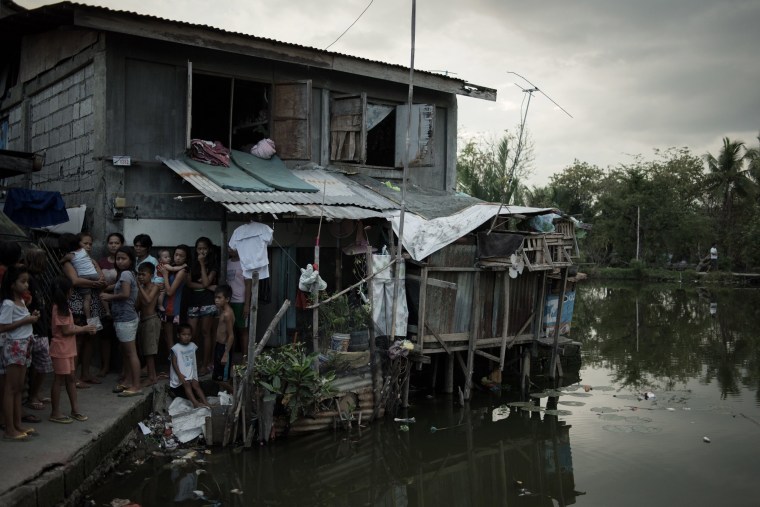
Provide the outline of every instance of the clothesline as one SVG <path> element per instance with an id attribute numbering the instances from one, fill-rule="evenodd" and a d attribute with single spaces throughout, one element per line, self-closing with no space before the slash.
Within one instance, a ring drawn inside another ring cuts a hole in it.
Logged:
<path id="1" fill-rule="evenodd" d="M 382 272 L 386 270 L 396 263 L 397 259 L 393 259 L 384 267 L 359 281 L 343 290 L 318 303 L 314 305 L 306 306 L 305 309 L 312 309 L 317 308 L 323 304 L 327 303 L 334 300 L 339 297 L 362 284 L 373 278 Z"/>

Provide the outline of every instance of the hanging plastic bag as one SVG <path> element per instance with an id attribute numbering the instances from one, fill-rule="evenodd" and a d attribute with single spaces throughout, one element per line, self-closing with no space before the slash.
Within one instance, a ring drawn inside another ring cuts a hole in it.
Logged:
<path id="1" fill-rule="evenodd" d="M 305 269 L 301 267 L 301 275 L 299 279 L 299 290 L 309 293 L 313 291 L 315 284 L 318 291 L 322 291 L 327 288 L 327 284 L 319 275 L 319 271 L 314 269 L 313 265 L 309 264 Z"/>

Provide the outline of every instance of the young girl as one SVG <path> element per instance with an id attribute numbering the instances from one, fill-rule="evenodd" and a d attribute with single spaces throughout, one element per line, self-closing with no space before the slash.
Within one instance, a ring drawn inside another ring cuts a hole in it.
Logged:
<path id="1" fill-rule="evenodd" d="M 72 290 L 72 282 L 67 278 L 62 276 L 54 279 L 52 299 L 53 304 L 51 325 L 52 335 L 50 350 L 55 375 L 51 388 L 51 404 L 52 408 L 49 420 L 56 423 L 67 424 L 71 423 L 75 420 L 83 422 L 89 418 L 79 411 L 77 398 L 76 379 L 75 373 L 76 369 L 75 359 L 77 354 L 76 335 L 86 332 L 92 334 L 96 334 L 96 327 L 93 323 L 86 326 L 78 326 L 74 324 L 74 318 L 68 303 Z M 65 385 L 71 408 L 71 416 L 64 415 L 60 409 L 60 391 L 61 385 Z"/>
<path id="2" fill-rule="evenodd" d="M 195 408 L 202 407 L 210 408 L 199 383 L 195 353 L 198 347 L 192 341 L 192 328 L 186 324 L 179 324 L 178 329 L 178 342 L 171 349 L 170 387 L 176 396 L 183 397 L 191 401 Z"/>
<path id="3" fill-rule="evenodd" d="M 29 273 L 29 282 L 30 300 L 26 304 L 30 311 L 38 310 L 40 318 L 33 326 L 33 337 L 31 354 L 32 360 L 31 369 L 29 373 L 29 389 L 27 401 L 25 406 L 34 410 L 44 410 L 44 403 L 40 393 L 45 376 L 53 371 L 49 349 L 50 311 L 46 306 L 43 288 L 43 274 L 46 268 L 47 257 L 44 250 L 34 246 L 25 249 L 24 257 L 24 263 Z"/>
<path id="4" fill-rule="evenodd" d="M 213 344 L 212 329 L 213 321 L 217 311 L 214 301 L 214 292 L 217 281 L 217 267 L 211 240 L 206 237 L 199 237 L 195 244 L 196 258 L 191 270 L 191 276 L 187 283 L 188 288 L 190 289 L 188 305 L 188 322 L 192 328 L 194 338 L 202 342 L 203 358 L 201 375 L 213 372 L 213 358 L 211 353 Z M 200 333 L 198 327 L 198 320 L 200 320 Z"/>
<path id="5" fill-rule="evenodd" d="M 29 435 L 37 433 L 35 429 L 22 427 L 21 422 L 22 412 L 21 403 L 28 360 L 30 355 L 33 332 L 32 326 L 40 317 L 39 311 L 29 313 L 23 298 L 29 289 L 29 275 L 25 267 L 12 266 L 4 275 L 0 289 L 3 299 L 0 309 L 0 334 L 5 333 L 5 339 L 2 352 L 2 359 L 5 369 L 5 381 L 3 403 L 5 426 L 4 440 L 13 441 L 26 441 Z"/>
<path id="6" fill-rule="evenodd" d="M 118 384 L 114 390 L 120 397 L 137 396 L 142 394 L 140 379 L 140 365 L 137 353 L 135 340 L 139 322 L 139 318 L 135 308 L 135 304 L 138 293 L 137 282 L 133 271 L 135 262 L 135 255 L 132 248 L 123 246 L 116 252 L 115 261 L 118 275 L 113 294 L 101 294 L 101 299 L 111 303 L 111 310 L 115 331 L 122 348 L 124 367 L 124 384 Z"/>
<path id="7" fill-rule="evenodd" d="M 173 260 L 174 266 L 185 266 L 185 268 L 172 273 L 165 264 L 160 264 L 158 275 L 164 278 L 165 296 L 163 303 L 165 310 L 163 317 L 163 331 L 167 354 L 170 351 L 174 343 L 174 326 L 180 324 L 180 318 L 182 302 L 182 295 L 186 279 L 188 272 L 186 267 L 186 263 L 190 253 L 190 247 L 183 244 L 177 246 L 174 251 Z"/>

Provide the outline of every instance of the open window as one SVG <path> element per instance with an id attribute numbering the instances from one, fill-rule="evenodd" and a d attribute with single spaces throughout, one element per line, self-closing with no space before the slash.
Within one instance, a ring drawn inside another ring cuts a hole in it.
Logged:
<path id="1" fill-rule="evenodd" d="M 383 167 L 403 167 L 403 157 L 406 144 L 406 129 L 409 106 L 389 104 L 367 99 L 366 94 L 334 96 L 331 105 L 330 134 L 330 159 L 337 162 L 352 163 Z M 429 166 L 434 164 L 433 144 L 435 119 L 435 106 L 415 103 L 412 107 L 412 119 L 410 127 L 409 167 Z"/>
<path id="2" fill-rule="evenodd" d="M 270 136 L 270 106 L 271 88 L 268 84 L 231 77 L 192 72 L 190 66 L 188 74 L 188 102 L 189 106 L 188 117 L 188 146 L 190 139 L 198 138 L 213 141 L 220 141 L 229 148 L 247 151 L 260 140 Z"/>

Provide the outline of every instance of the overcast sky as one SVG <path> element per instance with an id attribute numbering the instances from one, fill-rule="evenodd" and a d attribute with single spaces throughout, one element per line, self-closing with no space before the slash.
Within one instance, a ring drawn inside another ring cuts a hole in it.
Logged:
<path id="1" fill-rule="evenodd" d="M 544 0 L 539 3 L 513 0 L 417 0 L 415 69 L 446 71 L 465 81 L 497 89 L 497 102 L 459 97 L 459 128 L 462 135 L 498 136 L 506 129 L 514 130 L 519 123 L 523 90 L 531 86 L 508 71 L 525 76 L 574 117 L 570 118 L 541 94 L 533 95 L 526 124 L 534 144 L 534 171 L 529 183 L 546 184 L 550 175 L 571 164 L 576 159 L 603 167 L 630 162 L 637 153 L 652 160 L 654 148 L 689 147 L 694 154 L 718 153 L 724 136 L 756 146 L 760 117 L 760 0 Z M 289 0 L 274 2 L 255 0 L 159 0 L 96 0 L 80 2 L 217 27 L 322 49 L 334 42 L 368 5 L 370 0 Z M 362 17 L 330 50 L 361 57 L 409 66 L 410 60 L 412 0 L 375 0 Z M 27 8 L 56 2 L 31 0 L 17 0 Z"/>

